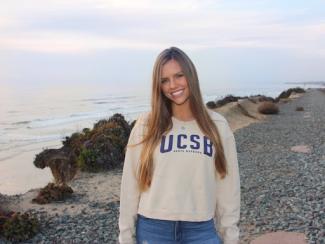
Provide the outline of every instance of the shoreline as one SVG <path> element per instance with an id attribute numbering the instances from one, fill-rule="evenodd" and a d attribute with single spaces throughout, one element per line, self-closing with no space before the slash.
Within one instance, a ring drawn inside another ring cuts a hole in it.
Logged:
<path id="1" fill-rule="evenodd" d="M 61 140 L 54 143 L 53 141 L 40 143 L 41 147 L 36 146 L 33 144 L 25 146 L 24 152 L 17 156 L 5 159 L 0 162 L 0 172 L 3 172 L 0 176 L 2 180 L 0 183 L 0 194 L 7 195 L 14 195 L 23 194 L 34 188 L 39 188 L 45 186 L 48 182 L 52 180 L 52 176 L 48 168 L 41 170 L 34 167 L 33 163 L 35 156 L 46 148 L 57 148 L 62 146 Z M 234 131 L 243 127 L 259 121 L 259 119 L 253 119 L 246 116 L 241 116 L 243 111 L 234 111 L 234 109 L 227 107 L 231 104 L 236 105 L 236 103 L 230 103 L 214 110 L 224 115 L 228 119 L 230 126 Z M 80 131 L 82 129 L 77 129 L 73 132 Z"/>
<path id="2" fill-rule="evenodd" d="M 255 104 L 247 99 L 241 99 L 236 102 L 230 102 L 224 105 L 217 108 L 211 110 L 218 112 L 226 118 L 228 122 L 230 127 L 234 133 L 238 130 L 246 127 L 254 123 L 259 123 L 264 122 L 268 115 L 264 115 L 257 112 L 257 109 L 259 104 Z M 33 161 L 36 154 L 41 152 L 38 150 L 26 150 L 26 152 L 18 156 L 18 160 L 14 161 L 15 168 L 11 165 L 7 169 L 9 172 L 15 169 L 21 163 L 21 159 L 29 162 L 26 158 Z M 44 183 L 44 186 L 49 182 L 53 182 L 53 177 L 49 168 L 39 169 L 33 166 L 33 173 L 37 172 L 36 175 L 41 178 L 40 181 Z M 35 192 L 41 189 L 43 187 L 39 187 L 25 188 L 24 192 L 15 194 L 8 194 L 0 191 L 0 197 L 14 197 L 21 196 L 26 194 L 30 194 L 30 192 Z M 278 103 L 279 105 L 285 103 L 289 102 L 304 95 L 304 93 L 298 93 L 292 95 L 286 99 L 281 99 Z M 41 148 L 57 148 L 50 146 L 54 143 L 53 142 L 45 143 Z M 75 179 L 91 173 L 85 173 L 79 172 Z M 0 165 L 0 169 L 2 168 L 6 168 L 6 164 L 10 164 L 4 160 L 5 164 Z M 308 90 L 312 90 L 315 88 L 311 88 Z M 59 145 L 58 147 L 63 145 Z"/>
<path id="3" fill-rule="evenodd" d="M 34 145 L 26 146 L 25 151 L 19 155 L 15 157 L 15 160 L 11 160 L 14 158 L 9 158 L 2 161 L 0 165 L 0 171 L 6 172 L 5 177 L 1 183 L 0 181 L 0 194 L 8 196 L 12 196 L 25 194 L 32 190 L 37 189 L 37 190 L 44 186 L 49 182 L 53 181 L 53 177 L 49 168 L 39 169 L 32 165 L 25 168 L 29 171 L 25 171 L 17 177 L 17 169 L 21 168 L 22 164 L 31 163 L 34 161 L 35 155 L 41 152 L 40 149 L 35 149 Z M 228 103 L 218 108 L 211 109 L 223 115 L 227 120 L 233 132 L 254 123 L 262 122 L 267 116 L 257 113 L 257 109 L 258 105 L 246 99 L 242 99 L 241 101 Z M 46 142 L 42 144 L 42 150 L 45 148 L 60 148 L 62 144 L 55 144 L 52 142 Z M 29 176 L 38 179 L 32 183 L 25 184 L 28 180 Z M 13 184 L 6 181 L 14 176 L 18 179 Z M 289 98 L 294 100 L 294 97 Z M 248 113 L 251 116 L 247 116 Z"/>
<path id="4" fill-rule="evenodd" d="M 63 242 L 80 237 L 80 242 L 87 242 L 93 238 L 100 241 L 101 239 L 107 243 L 115 243 L 117 236 L 117 224 L 119 200 L 119 189 L 122 172 L 121 168 L 103 173 L 88 173 L 80 172 L 70 184 L 74 192 L 71 198 L 62 202 L 52 203 L 44 205 L 33 204 L 29 202 L 38 192 L 39 188 L 29 190 L 26 194 L 6 195 L 0 195 L 0 205 L 15 211 L 26 211 L 34 214 L 44 221 L 42 225 L 44 232 L 36 235 L 31 241 L 36 241 L 49 240 L 42 243 L 50 243 L 54 241 Z M 278 119 L 287 119 L 287 112 L 297 116 L 302 116 L 303 122 L 314 123 L 313 115 L 309 110 L 316 104 L 306 104 L 304 112 L 291 111 L 295 104 L 299 104 L 300 100 L 309 99 L 310 95 L 305 98 L 305 95 L 290 98 L 279 103 L 280 111 L 279 115 L 268 115 L 262 118 L 255 118 L 242 114 L 238 114 L 238 108 L 233 104 L 229 104 L 227 109 L 222 107 L 215 110 L 225 116 L 234 132 L 238 148 L 239 161 L 252 164 L 257 161 L 253 159 L 263 152 L 263 145 L 256 144 L 259 138 L 244 143 L 247 134 L 256 136 L 256 132 L 261 133 L 258 128 L 265 126 L 270 126 L 273 119 L 275 123 Z M 250 176 L 256 177 L 259 180 L 275 180 L 278 173 L 282 176 L 281 173 L 274 169 L 274 175 L 270 174 L 260 176 L 255 173 L 260 173 L 267 172 L 267 168 L 262 171 L 256 171 L 260 164 L 253 165 L 249 169 L 241 165 L 241 179 L 247 181 L 242 183 L 243 199 L 243 210 L 241 216 L 241 239 L 245 242 L 251 240 L 267 230 L 287 229 L 290 227 L 268 227 L 264 230 L 262 226 L 268 226 L 268 221 L 273 223 L 272 220 L 262 216 L 265 221 L 259 220 L 261 216 L 257 214 L 254 202 L 261 204 L 265 201 L 266 197 L 263 189 L 257 190 L 261 185 L 251 185 Z M 280 146 L 279 142 L 273 142 L 269 159 L 276 157 L 276 153 L 283 152 L 283 146 Z M 242 104 L 246 108 L 246 112 L 255 117 L 254 112 L 256 108 L 250 103 Z M 283 201 L 286 205 L 281 206 L 285 210 L 290 207 L 299 209 L 301 208 Z M 303 228 L 293 229 L 288 229 L 299 231 L 307 229 L 304 224 Z M 308 157 L 304 154 L 300 154 L 298 158 L 303 158 Z M 257 220 L 252 224 L 252 217 L 256 216 Z M 92 221 L 89 227 L 85 227 L 88 221 Z M 255 155 L 254 157 L 246 155 L 248 153 Z M 67 234 L 60 236 L 63 230 Z M 282 109 L 286 110 L 284 114 L 281 113 Z M 305 233 L 308 237 L 309 232 L 305 230 Z M 75 230 L 71 230 L 68 226 L 75 228 Z M 284 169 L 284 176 L 288 171 Z M 322 158 L 325 162 L 325 153 Z M 237 123 L 242 118 L 242 123 Z M 282 190 L 290 190 L 290 187 Z M 302 222 L 305 224 L 308 218 Z M 290 163 L 287 167 L 291 168 Z M 84 239 L 88 236 L 90 239 Z M 289 123 L 287 126 L 291 128 Z"/>

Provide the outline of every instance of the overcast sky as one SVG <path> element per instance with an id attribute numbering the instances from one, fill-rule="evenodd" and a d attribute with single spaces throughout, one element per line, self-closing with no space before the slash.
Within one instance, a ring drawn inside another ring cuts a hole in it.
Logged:
<path id="1" fill-rule="evenodd" d="M 192 59 L 198 70 L 201 86 L 206 89 L 247 84 L 257 85 L 301 81 L 325 80 L 325 1 L 314 1 L 244 0 L 240 1 L 224 0 L 161 0 L 155 1 L 141 0 L 12 0 L 0 0 L 0 83 L 2 87 L 13 86 L 21 88 L 45 86 L 73 86 L 78 84 L 82 87 L 104 87 L 114 91 L 136 91 L 150 88 L 152 65 L 158 53 L 167 47 L 176 46 L 184 50 Z"/>

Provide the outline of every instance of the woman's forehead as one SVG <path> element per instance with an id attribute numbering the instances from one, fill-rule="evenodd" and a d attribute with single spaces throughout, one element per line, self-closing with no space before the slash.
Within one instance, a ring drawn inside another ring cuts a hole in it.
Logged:
<path id="1" fill-rule="evenodd" d="M 177 73 L 182 71 L 182 67 L 180 65 L 177 61 L 172 59 L 172 60 L 167 61 L 162 67 L 161 72 L 161 74 L 162 76 L 172 74 Z"/>

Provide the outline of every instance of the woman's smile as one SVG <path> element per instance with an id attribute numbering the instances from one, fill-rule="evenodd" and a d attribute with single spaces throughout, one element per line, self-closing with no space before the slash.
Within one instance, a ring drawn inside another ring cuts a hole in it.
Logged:
<path id="1" fill-rule="evenodd" d="M 190 94 L 187 80 L 178 62 L 172 59 L 165 64 L 164 64 L 162 69 L 161 88 L 162 93 L 169 99 L 173 102 L 172 106 L 183 105 L 184 105 L 184 108 L 189 105 L 187 104 L 189 101 L 188 99 Z"/>
<path id="2" fill-rule="evenodd" d="M 171 95 L 172 96 L 175 98 L 180 97 L 182 94 L 183 96 L 184 89 L 182 89 L 175 92 L 172 92 Z"/>

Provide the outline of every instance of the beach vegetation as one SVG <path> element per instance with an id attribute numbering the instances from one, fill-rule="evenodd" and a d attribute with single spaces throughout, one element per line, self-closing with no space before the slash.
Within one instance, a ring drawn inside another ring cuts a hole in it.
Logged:
<path id="1" fill-rule="evenodd" d="M 264 114 L 278 114 L 279 110 L 278 106 L 275 103 L 267 101 L 266 102 L 262 102 L 259 106 L 258 108 L 258 112 Z"/>
<path id="2" fill-rule="evenodd" d="M 96 153 L 92 150 L 85 148 L 81 151 L 81 152 L 77 160 L 77 164 L 79 168 L 83 171 L 98 172 L 100 169 L 99 165 L 96 164 Z"/>
<path id="3" fill-rule="evenodd" d="M 275 102 L 279 102 L 281 98 L 282 99 L 285 99 L 290 97 L 291 93 L 304 93 L 306 92 L 303 88 L 297 87 L 293 88 L 289 88 L 288 90 L 281 92 L 279 96 L 275 99 Z"/>
<path id="4" fill-rule="evenodd" d="M 231 102 L 235 102 L 239 100 L 240 99 L 247 98 L 247 96 L 243 97 L 230 95 L 226 95 L 225 97 L 221 99 L 216 101 L 216 106 L 217 108 L 222 106 Z"/>
<path id="5" fill-rule="evenodd" d="M 247 99 L 252 102 L 256 104 L 262 102 L 268 101 L 273 102 L 275 102 L 275 99 L 274 98 L 263 95 L 252 95 L 247 98 Z"/>
<path id="6" fill-rule="evenodd" d="M 62 201 L 69 197 L 70 197 L 73 192 L 72 188 L 66 185 L 57 185 L 53 183 L 48 183 L 48 185 L 41 189 L 38 194 L 36 198 L 32 199 L 32 203 L 42 204 L 46 204 L 51 202 Z"/>
<path id="7" fill-rule="evenodd" d="M 25 241 L 31 238 L 36 235 L 40 228 L 39 221 L 36 217 L 26 212 L 22 214 L 19 212 L 13 212 L 7 213 L 3 211 L 0 211 L 0 235 L 4 236 L 8 240 L 15 243 L 18 242 Z"/>
<path id="8" fill-rule="evenodd" d="M 122 114 L 116 113 L 108 119 L 103 119 L 94 124 L 93 129 L 85 128 L 80 132 L 76 132 L 71 135 L 66 137 L 62 142 L 63 146 L 59 149 L 47 149 L 37 155 L 34 161 L 34 165 L 39 168 L 50 167 L 56 183 L 59 185 L 64 185 L 73 178 L 77 171 L 77 168 L 83 171 L 96 172 L 103 170 L 109 170 L 118 167 L 122 167 L 125 154 L 125 148 L 129 138 L 130 132 L 134 125 L 135 121 L 133 121 L 131 125 L 127 122 Z M 67 172 L 71 172 L 70 177 L 66 176 Z"/>
<path id="9" fill-rule="evenodd" d="M 213 109 L 217 108 L 217 106 L 215 102 L 214 101 L 210 101 L 206 103 L 206 105 L 209 109 Z"/>

